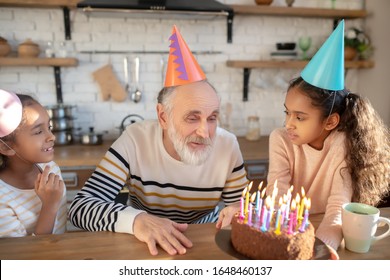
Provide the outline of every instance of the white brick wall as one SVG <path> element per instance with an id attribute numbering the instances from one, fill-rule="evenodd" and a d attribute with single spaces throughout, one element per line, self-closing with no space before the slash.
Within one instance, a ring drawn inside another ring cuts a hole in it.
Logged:
<path id="1" fill-rule="evenodd" d="M 197 55 L 198 62 L 202 65 L 208 78 L 214 85 L 222 97 L 222 104 L 233 103 L 232 130 L 238 135 L 244 135 L 247 115 L 256 114 L 261 118 L 262 135 L 267 135 L 276 127 L 283 124 L 283 102 L 288 80 L 298 75 L 300 71 L 287 69 L 253 69 L 250 77 L 249 102 L 242 102 L 243 75 L 242 70 L 225 66 L 228 59 L 267 59 L 277 41 L 295 41 L 302 33 L 313 37 L 313 53 L 332 32 L 333 23 L 332 19 L 318 19 L 287 17 L 235 16 L 233 27 L 233 44 L 227 44 L 226 18 L 207 21 L 199 20 L 133 19 L 121 17 L 115 18 L 94 17 L 88 18 L 80 11 L 71 10 L 71 41 L 67 42 L 73 46 L 74 51 L 71 55 L 79 59 L 78 67 L 61 68 L 62 89 L 64 103 L 78 105 L 76 125 L 85 129 L 93 125 L 97 131 L 109 130 L 110 137 L 117 137 L 119 132 L 117 128 L 124 117 L 130 113 L 140 114 L 146 118 L 155 118 L 155 99 L 162 85 L 160 58 L 167 59 L 167 55 L 151 54 L 139 54 L 141 64 L 140 77 L 142 90 L 144 94 L 142 102 L 135 104 L 129 99 L 122 103 L 102 100 L 97 83 L 92 79 L 91 72 L 110 62 L 119 80 L 124 84 L 123 54 L 86 54 L 81 51 L 168 51 L 169 39 L 173 23 L 177 25 L 187 43 L 192 51 L 213 51 L 222 53 L 211 55 Z M 16 51 L 18 44 L 29 38 L 38 43 L 43 50 L 47 41 L 53 41 L 56 47 L 65 39 L 62 9 L 16 8 L 0 7 L 0 36 L 5 37 Z M 21 92 L 33 93 L 43 105 L 52 105 L 56 103 L 56 94 L 53 69 L 49 67 L 0 67 L 0 88 Z M 330 7 L 331 0 L 296 0 L 293 6 L 318 7 Z M 336 0 L 337 8 L 358 9 L 363 7 L 363 0 Z M 352 89 L 356 87 L 356 69 L 348 73 L 347 86 Z M 224 3 L 254 5 L 254 0 L 223 0 Z M 363 20 L 346 21 L 346 25 L 362 26 Z M 273 5 L 286 6 L 284 0 L 274 0 Z M 135 54 L 127 54 L 131 62 Z"/>

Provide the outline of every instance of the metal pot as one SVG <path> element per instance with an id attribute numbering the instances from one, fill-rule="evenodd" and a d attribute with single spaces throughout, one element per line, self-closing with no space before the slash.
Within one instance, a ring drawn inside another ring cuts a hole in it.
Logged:
<path id="1" fill-rule="evenodd" d="M 74 105 L 68 105 L 58 104 L 60 105 L 47 106 L 46 109 L 48 113 L 50 118 L 56 119 L 63 118 L 73 118 L 75 109 L 77 107 Z"/>
<path id="2" fill-rule="evenodd" d="M 95 133 L 94 131 L 94 127 L 90 127 L 88 133 L 85 133 L 81 134 L 80 140 L 81 144 L 86 145 L 99 145 L 103 143 L 103 133 Z"/>
<path id="3" fill-rule="evenodd" d="M 51 119 L 50 122 L 51 127 L 52 125 L 52 130 L 54 131 L 58 131 L 71 130 L 73 127 L 73 119 L 63 118 L 60 118 L 56 119 Z"/>
<path id="4" fill-rule="evenodd" d="M 56 132 L 53 132 L 56 138 L 55 143 L 57 145 L 67 145 L 72 144 L 73 140 L 72 133 L 68 131 L 60 131 Z"/>

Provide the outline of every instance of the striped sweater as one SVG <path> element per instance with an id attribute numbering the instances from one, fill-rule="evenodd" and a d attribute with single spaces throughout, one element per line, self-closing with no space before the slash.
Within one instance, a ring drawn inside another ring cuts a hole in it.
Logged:
<path id="1" fill-rule="evenodd" d="M 37 195 L 34 189 L 19 189 L 8 184 L 1 180 L 0 181 L 0 237 L 20 237 L 33 234 L 39 215 L 42 205 L 40 198 Z M 59 209 L 52 233 L 57 234 L 65 233 L 67 219 L 66 196 L 66 192 L 65 190 L 62 201 L 60 209 Z M 53 162 L 50 162 L 46 164 L 39 164 L 43 170 L 46 165 L 50 165 L 50 172 L 61 176 L 59 167 Z"/>
<path id="2" fill-rule="evenodd" d="M 226 206 L 238 201 L 244 188 L 248 183 L 242 157 L 236 136 L 218 127 L 213 151 L 205 164 L 198 166 L 187 165 L 173 158 L 166 152 L 162 140 L 162 131 L 156 119 L 133 124 L 127 127 L 123 133 L 111 146 L 94 172 L 76 196 L 70 207 L 69 214 L 71 222 L 76 226 L 91 231 L 105 230 L 118 232 L 133 233 L 133 221 L 137 214 L 145 212 L 181 223 L 215 222 L 217 218 L 216 206 L 222 200 Z M 129 190 L 128 206 L 118 203 L 113 200 L 125 185 Z"/>

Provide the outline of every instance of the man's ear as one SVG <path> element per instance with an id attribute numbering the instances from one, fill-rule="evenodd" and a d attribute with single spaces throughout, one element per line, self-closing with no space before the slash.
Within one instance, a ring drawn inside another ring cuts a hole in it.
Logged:
<path id="1" fill-rule="evenodd" d="M 158 120 L 160 124 L 163 129 L 167 129 L 168 127 L 168 115 L 162 104 L 158 103 L 156 108 L 157 110 L 157 112 Z"/>
<path id="2" fill-rule="evenodd" d="M 5 145 L 1 140 L 0 142 L 0 153 L 6 156 L 12 156 L 16 154 L 16 152 L 11 148 L 7 145 Z"/>
<path id="3" fill-rule="evenodd" d="M 332 129 L 336 128 L 340 121 L 340 115 L 337 113 L 333 113 L 327 118 L 325 126 L 325 129 L 331 131 L 329 130 L 334 130 Z"/>

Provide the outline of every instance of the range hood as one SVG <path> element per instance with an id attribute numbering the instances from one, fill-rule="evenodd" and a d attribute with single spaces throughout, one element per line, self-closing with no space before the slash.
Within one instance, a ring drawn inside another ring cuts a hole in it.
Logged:
<path id="1" fill-rule="evenodd" d="M 125 16 L 139 18 L 159 18 L 174 19 L 178 18 L 185 19 L 211 19 L 222 16 L 227 18 L 228 32 L 228 42 L 232 42 L 232 25 L 234 13 L 232 8 L 215 0 L 85 0 L 78 3 L 77 7 L 82 9 L 88 16 L 103 16 L 116 17 Z"/>

